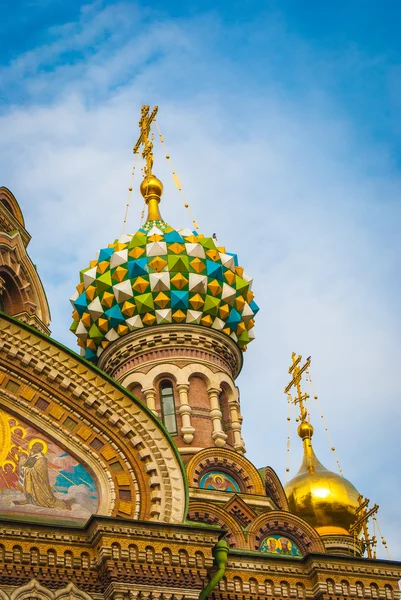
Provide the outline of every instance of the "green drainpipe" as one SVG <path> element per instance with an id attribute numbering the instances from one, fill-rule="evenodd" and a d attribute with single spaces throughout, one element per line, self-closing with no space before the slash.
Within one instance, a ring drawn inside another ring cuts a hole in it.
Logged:
<path id="1" fill-rule="evenodd" d="M 228 554 L 229 550 L 227 542 L 223 539 L 220 539 L 217 543 L 213 549 L 214 563 L 217 568 L 217 570 L 208 584 L 202 591 L 199 596 L 199 600 L 206 600 L 211 592 L 224 576 L 228 559 Z"/>

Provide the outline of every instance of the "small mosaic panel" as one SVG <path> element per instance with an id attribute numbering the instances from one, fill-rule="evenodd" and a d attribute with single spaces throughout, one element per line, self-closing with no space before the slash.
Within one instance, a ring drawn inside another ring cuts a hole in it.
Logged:
<path id="1" fill-rule="evenodd" d="M 260 551 L 272 555 L 287 556 L 295 558 L 302 558 L 302 555 L 297 545 L 291 540 L 285 537 L 278 535 L 269 535 L 263 539 L 260 547 Z"/>
<path id="2" fill-rule="evenodd" d="M 85 521 L 98 510 L 98 491 L 92 476 L 82 465 L 43 434 L 0 408 L 0 515 L 5 516 L 41 519 L 50 517 L 57 520 Z"/>
<path id="3" fill-rule="evenodd" d="M 199 484 L 199 488 L 204 489 L 217 490 L 215 491 L 235 492 L 239 493 L 241 492 L 240 488 L 238 484 L 232 477 L 227 474 L 223 472 L 217 471 L 213 471 L 207 473 L 201 477 Z"/>
<path id="4" fill-rule="evenodd" d="M 91 262 L 88 268 L 81 271 L 76 293 L 70 298 L 73 308 L 73 322 L 70 329 L 77 336 L 82 356 L 95 363 L 110 343 L 131 331 L 159 324 L 176 323 L 196 324 L 218 330 L 229 336 L 244 350 L 253 337 L 254 318 L 259 309 L 251 290 L 252 280 L 238 264 L 237 256 L 215 245 L 215 241 L 188 229 L 176 231 L 163 221 L 149 221 L 136 234 L 124 236 L 99 252 L 97 259 Z"/>

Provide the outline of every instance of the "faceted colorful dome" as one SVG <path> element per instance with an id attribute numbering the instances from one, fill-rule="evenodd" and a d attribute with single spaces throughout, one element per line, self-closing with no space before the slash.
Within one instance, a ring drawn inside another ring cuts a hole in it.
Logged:
<path id="1" fill-rule="evenodd" d="M 123 236 L 99 252 L 96 260 L 91 262 L 88 268 L 81 271 L 77 291 L 70 300 L 73 306 L 73 322 L 70 329 L 76 334 L 82 354 L 94 363 L 106 347 L 115 340 L 133 331 L 152 326 L 170 323 L 185 323 L 210 327 L 220 331 L 234 339 L 243 351 L 254 337 L 253 333 L 254 317 L 258 310 L 251 289 L 252 280 L 238 264 L 237 255 L 226 252 L 225 247 L 216 247 L 214 239 L 187 229 L 175 230 L 162 220 L 150 219 L 136 234 Z"/>

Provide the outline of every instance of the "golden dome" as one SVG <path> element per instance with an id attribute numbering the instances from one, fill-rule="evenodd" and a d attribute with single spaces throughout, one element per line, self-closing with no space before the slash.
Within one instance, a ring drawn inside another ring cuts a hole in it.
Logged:
<path id="1" fill-rule="evenodd" d="M 326 469 L 319 461 L 314 453 L 311 442 L 311 438 L 313 434 L 313 428 L 308 422 L 302 422 L 298 429 L 298 435 L 302 438 L 304 446 L 304 455 L 302 464 L 296 476 L 284 486 L 285 491 L 288 499 L 290 511 L 304 519 L 317 530 L 320 535 L 331 535 L 336 534 L 349 535 L 349 528 L 355 522 L 359 494 L 355 487 L 343 477 Z"/>

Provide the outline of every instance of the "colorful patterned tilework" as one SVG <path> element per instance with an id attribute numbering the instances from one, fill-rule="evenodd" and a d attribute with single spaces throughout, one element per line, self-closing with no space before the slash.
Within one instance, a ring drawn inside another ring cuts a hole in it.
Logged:
<path id="1" fill-rule="evenodd" d="M 89 268 L 82 270 L 77 290 L 70 300 L 73 307 L 73 322 L 70 329 L 75 334 L 83 356 L 94 363 L 109 344 L 131 331 L 160 324 L 173 323 L 195 324 L 221 331 L 232 338 L 243 351 L 254 337 L 253 330 L 254 318 L 259 309 L 255 302 L 251 289 L 252 280 L 238 264 L 237 256 L 220 247 L 216 247 L 214 240 L 187 229 L 176 231 L 163 221 L 149 221 L 135 235 L 125 235 L 99 252 L 97 261 L 91 261 Z"/>

